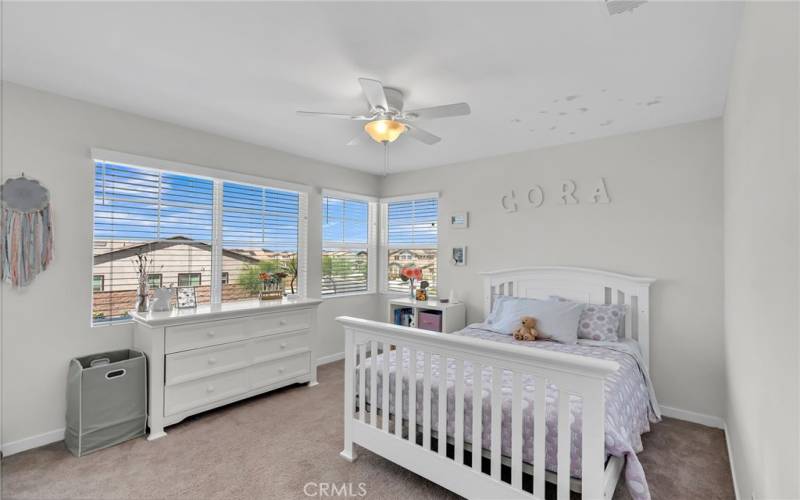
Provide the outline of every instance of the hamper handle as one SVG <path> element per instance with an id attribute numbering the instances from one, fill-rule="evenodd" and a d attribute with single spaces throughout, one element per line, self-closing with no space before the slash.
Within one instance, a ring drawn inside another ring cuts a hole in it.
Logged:
<path id="1" fill-rule="evenodd" d="M 108 372 L 105 374 L 105 378 L 109 380 L 116 378 L 122 377 L 126 374 L 126 370 L 124 369 L 118 369 L 116 370 L 112 370 Z"/>

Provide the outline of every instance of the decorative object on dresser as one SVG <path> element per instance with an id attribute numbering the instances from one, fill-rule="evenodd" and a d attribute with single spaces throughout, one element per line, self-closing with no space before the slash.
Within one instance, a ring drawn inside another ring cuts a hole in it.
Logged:
<path id="1" fill-rule="evenodd" d="M 197 307 L 196 298 L 196 291 L 194 287 L 179 287 L 177 290 L 177 309 L 191 309 Z"/>
<path id="2" fill-rule="evenodd" d="M 153 289 L 153 296 L 149 304 L 149 310 L 152 312 L 162 312 L 169 311 L 171 307 L 171 300 L 175 292 L 173 288 L 169 287 L 164 287 L 160 288 Z"/>
<path id="3" fill-rule="evenodd" d="M 24 173 L 18 178 L 8 179 L 0 188 L 0 280 L 9 282 L 13 287 L 23 287 L 31 283 L 37 275 L 47 268 L 53 257 L 53 233 L 49 191 L 37 181 L 26 177 Z"/>
<path id="4" fill-rule="evenodd" d="M 261 272 L 259 275 L 259 279 L 262 283 L 262 287 L 259 293 L 259 300 L 279 300 L 283 297 L 284 291 L 284 279 L 289 275 L 285 272 L 277 272 L 273 273 L 265 272 Z"/>
<path id="5" fill-rule="evenodd" d="M 262 301 L 254 300 L 199 306 L 194 310 L 174 310 L 167 312 L 131 313 L 135 323 L 134 346 L 147 354 L 149 375 L 149 440 L 165 436 L 164 427 L 179 422 L 188 416 L 291 384 L 308 382 L 316 386 L 316 359 L 313 348 L 315 342 L 317 299 L 284 300 L 280 301 Z"/>
<path id="6" fill-rule="evenodd" d="M 451 333 L 463 329 L 466 325 L 466 311 L 464 303 L 443 303 L 435 300 L 419 301 L 404 298 L 389 300 L 387 322 L 404 326 L 410 326 L 445 333 Z"/>
<path id="7" fill-rule="evenodd" d="M 619 450 L 609 455 L 607 425 L 606 410 L 619 403 L 608 403 L 605 389 L 621 366 L 617 361 L 533 347 L 535 343 L 513 344 L 462 335 L 442 335 L 359 318 L 338 317 L 345 330 L 344 448 L 340 455 L 350 461 L 356 460 L 355 443 L 460 495 L 472 498 L 545 498 L 545 482 L 555 483 L 558 499 L 570 499 L 570 491 L 581 492 L 582 498 L 611 499 L 626 460 Z M 484 273 L 485 314 L 492 312 L 495 299 L 506 296 L 546 300 L 553 294 L 576 302 L 594 304 L 622 304 L 630 311 L 619 334 L 627 343 L 637 342 L 643 360 L 635 374 L 644 378 L 649 364 L 650 310 L 649 288 L 654 279 L 589 269 L 561 267 L 534 268 Z M 400 299 L 389 302 L 391 307 L 425 307 Z M 580 417 L 573 418 L 571 399 L 581 399 Z M 551 390 L 568 395 L 546 405 Z M 482 401 L 483 411 L 472 411 L 472 401 Z M 645 489 L 636 477 L 627 477 L 628 483 Z M 580 421 L 580 438 L 574 438 L 574 426 Z M 548 442 L 546 436 L 555 436 L 557 443 Z M 468 377 L 475 369 L 482 377 Z M 548 450 L 556 443 L 557 455 Z M 503 425 L 508 414 L 511 426 Z M 402 402 L 409 401 L 407 413 Z M 441 377 L 440 367 L 448 366 Z M 417 405 L 420 392 L 422 409 Z"/>
<path id="8" fill-rule="evenodd" d="M 138 312 L 146 312 L 148 309 L 148 286 L 147 277 L 150 271 L 149 266 L 151 259 L 148 247 L 147 251 L 140 251 L 136 252 L 135 256 L 132 260 L 137 276 L 137 290 L 135 310 Z"/>

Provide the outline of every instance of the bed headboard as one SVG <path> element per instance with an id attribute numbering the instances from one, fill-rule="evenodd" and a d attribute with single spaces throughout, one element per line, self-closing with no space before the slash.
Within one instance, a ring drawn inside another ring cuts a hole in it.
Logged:
<path id="1" fill-rule="evenodd" d="M 534 267 L 481 273 L 484 278 L 484 315 L 488 317 L 496 296 L 510 296 L 542 299 L 555 295 L 580 302 L 596 304 L 624 304 L 628 306 L 626 315 L 623 336 L 637 340 L 641 347 L 645 363 L 649 369 L 650 304 L 649 287 L 656 279 L 627 275 L 599 270 L 574 267 Z"/>

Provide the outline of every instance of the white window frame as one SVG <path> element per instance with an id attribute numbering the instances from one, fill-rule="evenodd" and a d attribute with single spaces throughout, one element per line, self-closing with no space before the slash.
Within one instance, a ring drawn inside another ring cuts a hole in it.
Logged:
<path id="1" fill-rule="evenodd" d="M 375 294 L 377 289 L 377 275 L 380 271 L 378 255 L 379 251 L 378 240 L 378 199 L 371 196 L 327 189 L 322 189 L 320 209 L 325 197 L 347 200 L 363 201 L 368 203 L 368 231 L 367 250 L 368 256 L 367 267 L 367 290 L 363 291 L 323 295 L 320 287 L 320 295 L 323 300 L 334 299 L 344 297 L 362 295 Z M 361 249 L 365 246 L 360 244 L 351 245 L 345 244 L 336 246 L 343 249 L 348 248 Z M 321 236 L 321 250 L 325 248 L 324 232 Z M 320 283 L 322 279 L 322 273 L 320 273 Z M 322 251 L 319 258 L 322 259 Z M 321 226 L 320 231 L 324 231 Z"/>
<path id="2" fill-rule="evenodd" d="M 404 292 L 399 292 L 394 290 L 390 290 L 388 286 L 388 251 L 394 248 L 433 249 L 437 249 L 437 289 L 439 289 L 439 267 L 441 254 L 438 243 L 439 239 L 439 230 L 441 226 L 439 222 L 440 217 L 437 217 L 437 244 L 422 244 L 411 247 L 404 245 L 394 245 L 390 246 L 388 242 L 388 207 L 389 203 L 425 199 L 435 199 L 439 200 L 439 192 L 429 192 L 425 193 L 413 194 L 382 198 L 380 200 L 380 243 L 379 247 L 380 261 L 380 293 L 392 296 L 401 296 L 408 295 Z M 437 203 L 437 210 L 440 210 Z"/>
<path id="3" fill-rule="evenodd" d="M 212 305 L 221 303 L 222 279 L 222 187 L 224 182 L 231 182 L 298 193 L 298 267 L 297 294 L 303 298 L 307 297 L 308 227 L 308 195 L 312 186 L 220 169 L 114 151 L 100 148 L 91 148 L 92 169 L 96 168 L 94 162 L 107 162 L 132 167 L 152 169 L 167 173 L 183 174 L 206 178 L 214 182 L 212 233 L 212 249 L 211 300 Z M 94 324 L 92 317 L 92 301 L 89 302 L 90 327 L 104 327 L 126 323 L 132 320 L 116 321 L 112 323 Z M 91 268 L 94 269 L 94 256 L 92 255 Z M 94 215 L 94 203 L 92 210 Z"/>

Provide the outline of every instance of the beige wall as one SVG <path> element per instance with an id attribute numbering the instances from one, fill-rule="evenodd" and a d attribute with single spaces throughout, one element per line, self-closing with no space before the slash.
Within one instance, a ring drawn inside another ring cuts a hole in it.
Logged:
<path id="1" fill-rule="evenodd" d="M 725 164 L 724 168 L 725 290 L 725 349 L 728 393 L 727 420 L 732 456 L 740 498 L 787 499 L 800 498 L 798 448 L 800 417 L 798 410 L 798 312 L 800 305 L 798 286 L 800 251 L 798 244 L 798 188 L 798 105 L 798 43 L 798 3 L 750 2 L 745 6 L 724 119 Z"/>
<path id="2" fill-rule="evenodd" d="M 50 268 L 27 289 L 13 290 L 4 283 L 0 289 L 2 309 L 2 443 L 6 444 L 43 434 L 51 435 L 64 427 L 66 369 L 70 357 L 106 350 L 131 347 L 131 325 L 94 328 L 90 327 L 92 258 L 92 204 L 93 168 L 89 149 L 95 147 L 306 184 L 314 187 L 309 197 L 309 296 L 319 296 L 321 241 L 321 187 L 374 195 L 379 192 L 379 177 L 208 134 L 3 82 L 2 131 L 2 179 L 24 173 L 50 188 L 55 225 L 55 258 Z M 342 352 L 343 333 L 332 319 L 342 314 L 374 318 L 379 300 L 374 295 L 329 299 L 320 306 L 318 356 L 328 356 Z"/>
<path id="3" fill-rule="evenodd" d="M 410 185 L 423 192 L 440 191 L 440 294 L 446 297 L 452 288 L 467 303 L 469 322 L 482 321 L 482 283 L 478 272 L 541 265 L 575 265 L 654 277 L 658 279 L 652 291 L 652 372 L 657 394 L 662 405 L 721 418 L 724 410 L 724 373 L 722 347 L 722 152 L 720 120 L 712 120 L 661 129 L 389 176 L 382 189 L 385 196 L 405 194 Z M 560 206 L 557 200 L 563 178 L 576 181 L 579 205 Z M 599 177 L 604 177 L 612 203 L 605 205 L 589 204 L 591 190 Z M 467 267 L 454 267 L 446 260 L 452 246 L 467 244 Z M 449 214 L 468 210 L 470 229 L 452 231 L 447 224 Z M 529 189 L 538 183 L 546 193 L 542 207 L 534 208 L 524 200 Z M 515 189 L 520 210 L 506 214 L 500 204 L 501 196 Z"/>

